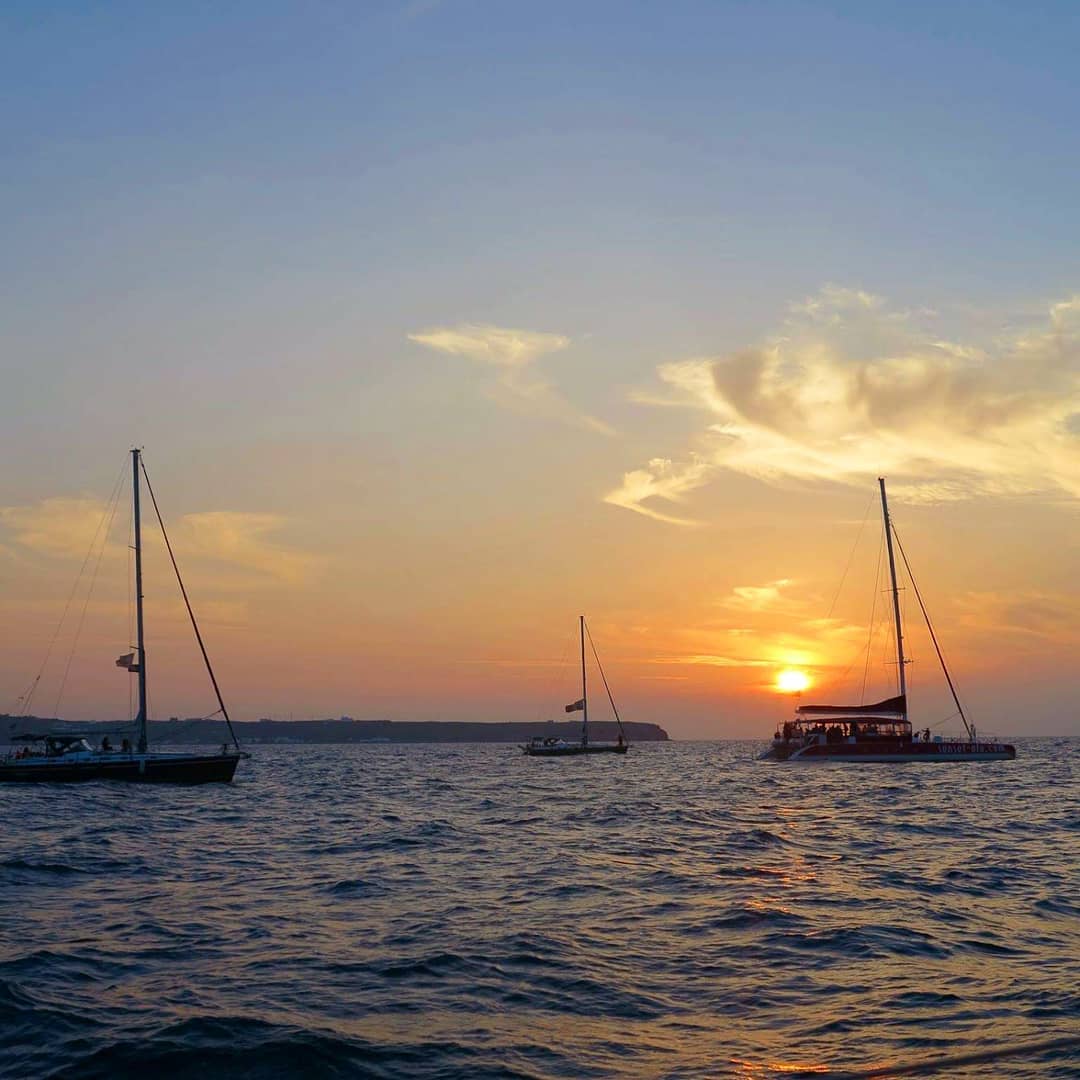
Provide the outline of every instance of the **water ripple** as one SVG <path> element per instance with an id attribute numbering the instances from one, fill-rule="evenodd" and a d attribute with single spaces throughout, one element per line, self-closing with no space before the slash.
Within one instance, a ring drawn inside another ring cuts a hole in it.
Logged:
<path id="1" fill-rule="evenodd" d="M 9 827 L 0 838 L 0 1076 L 114 1077 L 123 1075 L 275 1077 L 687 1077 L 858 1074 L 876 1065 L 954 1055 L 949 1077 L 1065 1078 L 1080 1070 L 1080 1049 L 1050 1042 L 1080 1025 L 1080 785 L 1075 776 L 1076 740 L 1021 740 L 1018 762 L 981 765 L 795 768 L 758 763 L 756 743 L 637 746 L 625 760 L 531 761 L 508 746 L 322 746 L 259 749 L 229 788 L 175 789 L 99 784 L 0 790 Z M 1047 1048 L 996 1073 L 974 1055 L 1040 1039 Z"/>

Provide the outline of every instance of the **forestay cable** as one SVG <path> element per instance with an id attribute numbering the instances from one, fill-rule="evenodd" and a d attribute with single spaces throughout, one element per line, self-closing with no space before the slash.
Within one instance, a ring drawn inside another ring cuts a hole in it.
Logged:
<path id="1" fill-rule="evenodd" d="M 625 734 L 621 720 L 600 661 L 587 622 L 585 628 L 591 649 L 599 671 L 620 732 L 625 740 Z"/>
<path id="2" fill-rule="evenodd" d="M 240 746 L 216 679 L 201 633 L 185 588 L 149 478 L 143 461 L 140 456 L 142 471 L 155 512 L 191 623 L 222 714 L 235 747 L 239 750 Z"/>

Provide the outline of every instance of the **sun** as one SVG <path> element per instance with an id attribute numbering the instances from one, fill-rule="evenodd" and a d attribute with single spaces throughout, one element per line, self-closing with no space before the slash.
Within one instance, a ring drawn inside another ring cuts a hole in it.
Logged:
<path id="1" fill-rule="evenodd" d="M 786 669 L 779 672 L 776 678 L 776 689 L 783 693 L 799 693 L 809 688 L 811 680 L 805 671 L 793 669 Z"/>

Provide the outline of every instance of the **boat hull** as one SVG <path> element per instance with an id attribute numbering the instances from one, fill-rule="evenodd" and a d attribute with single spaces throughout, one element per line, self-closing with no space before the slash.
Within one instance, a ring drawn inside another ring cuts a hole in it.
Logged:
<path id="1" fill-rule="evenodd" d="M 781 743 L 772 745 L 760 757 L 764 760 L 800 762 L 831 761 L 865 763 L 922 763 L 1013 760 L 1016 756 L 1015 746 L 1001 743 L 981 743 L 949 742 L 945 743 L 913 743 L 905 746 L 883 747 L 870 744 L 836 744 L 801 746 L 792 746 Z"/>
<path id="2" fill-rule="evenodd" d="M 78 782 L 100 780 L 194 784 L 232 781 L 241 754 L 235 753 L 208 755 L 188 754 L 99 754 L 70 761 L 59 758 L 29 758 L 24 760 L 0 762 L 0 782 L 33 783 Z"/>
<path id="3" fill-rule="evenodd" d="M 526 755 L 538 757 L 560 757 L 607 753 L 625 754 L 630 746 L 614 744 L 610 745 L 598 744 L 589 746 L 573 745 L 561 747 L 540 747 L 524 746 L 523 750 Z"/>

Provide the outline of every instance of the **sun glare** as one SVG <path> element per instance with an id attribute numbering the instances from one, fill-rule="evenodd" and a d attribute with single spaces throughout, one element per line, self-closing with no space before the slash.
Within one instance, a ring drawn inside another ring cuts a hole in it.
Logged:
<path id="1" fill-rule="evenodd" d="M 778 673 L 776 680 L 776 687 L 778 691 L 785 693 L 800 693 L 810 686 L 810 679 L 806 672 L 793 669 L 786 669 Z"/>

